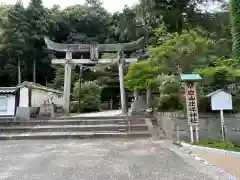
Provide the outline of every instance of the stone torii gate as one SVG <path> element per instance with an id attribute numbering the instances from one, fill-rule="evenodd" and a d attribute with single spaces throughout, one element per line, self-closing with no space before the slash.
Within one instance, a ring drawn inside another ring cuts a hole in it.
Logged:
<path id="1" fill-rule="evenodd" d="M 126 100 L 126 94 L 124 86 L 124 67 L 125 63 L 135 63 L 137 60 L 137 58 L 125 58 L 124 55 L 125 52 L 135 52 L 140 49 L 144 46 L 144 37 L 136 41 L 128 43 L 116 44 L 64 44 L 56 43 L 52 41 L 45 37 L 45 42 L 48 48 L 48 49 L 60 52 L 66 52 L 66 59 L 53 59 L 51 64 L 65 64 L 64 87 L 64 109 L 66 114 L 69 114 L 70 97 L 71 83 L 71 74 L 72 66 L 78 64 L 94 64 L 98 63 L 103 64 L 111 64 L 117 62 L 119 67 L 119 77 L 120 85 L 121 103 L 122 113 L 127 114 L 128 107 Z M 72 52 L 85 53 L 90 53 L 90 59 L 72 59 Z M 99 53 L 117 53 L 117 59 L 99 59 Z"/>

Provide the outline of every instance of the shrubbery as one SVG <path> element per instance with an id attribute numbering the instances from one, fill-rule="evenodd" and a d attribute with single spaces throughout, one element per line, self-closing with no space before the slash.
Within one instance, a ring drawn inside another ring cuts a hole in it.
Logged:
<path id="1" fill-rule="evenodd" d="M 214 148 L 227 150 L 236 151 L 240 152 L 240 144 L 235 143 L 227 141 L 217 140 L 201 140 L 197 143 L 193 143 L 194 145 L 198 145 L 208 147 Z"/>
<path id="2" fill-rule="evenodd" d="M 101 101 L 101 97 L 102 87 L 98 85 L 95 81 L 89 81 L 82 83 L 81 88 L 80 90 L 79 88 L 79 82 L 76 82 L 73 90 L 71 106 L 71 112 L 76 112 L 78 111 L 79 97 L 80 99 L 80 112 L 86 112 L 99 111 Z M 80 98 L 79 96 L 80 94 Z"/>

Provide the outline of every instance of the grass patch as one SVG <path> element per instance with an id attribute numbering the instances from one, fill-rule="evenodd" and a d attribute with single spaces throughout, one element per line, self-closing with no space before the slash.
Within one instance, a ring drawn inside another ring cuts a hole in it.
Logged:
<path id="1" fill-rule="evenodd" d="M 201 140 L 197 143 L 191 143 L 189 144 L 195 145 L 207 147 L 220 149 L 232 151 L 240 152 L 240 144 L 233 143 L 233 142 L 218 140 Z"/>

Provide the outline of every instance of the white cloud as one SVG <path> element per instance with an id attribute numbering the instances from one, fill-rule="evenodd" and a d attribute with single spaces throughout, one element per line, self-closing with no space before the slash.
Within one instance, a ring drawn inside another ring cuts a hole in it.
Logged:
<path id="1" fill-rule="evenodd" d="M 125 5 L 127 5 L 131 6 L 135 3 L 139 1 L 137 0 L 102 0 L 103 3 L 105 8 L 110 12 L 114 12 L 120 10 L 122 10 Z M 58 4 L 63 8 L 64 8 L 70 5 L 78 4 L 82 4 L 86 1 L 84 0 L 43 0 L 44 5 L 48 7 L 52 7 L 54 4 Z M 18 0 L 1 0 L 0 2 L 8 4 L 13 4 Z M 22 0 L 22 1 L 26 6 L 29 2 L 29 0 Z"/>

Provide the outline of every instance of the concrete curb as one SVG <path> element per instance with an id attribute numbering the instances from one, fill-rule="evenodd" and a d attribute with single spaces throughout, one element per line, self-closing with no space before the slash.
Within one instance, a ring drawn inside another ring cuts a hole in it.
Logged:
<path id="1" fill-rule="evenodd" d="M 206 147 L 201 146 L 193 145 L 183 142 L 181 142 L 180 145 L 185 148 L 189 148 L 191 150 L 195 149 L 198 150 L 210 152 L 217 153 L 222 155 L 235 156 L 240 156 L 240 152 L 231 151 L 219 149 L 214 148 Z"/>
<path id="2" fill-rule="evenodd" d="M 204 151 L 212 152 L 221 154 L 222 155 L 228 155 L 229 152 L 232 153 L 235 155 L 236 152 L 229 151 L 216 149 L 214 148 L 203 147 L 194 145 L 191 145 L 187 143 L 182 142 L 177 144 L 178 145 L 183 148 L 184 148 L 185 151 L 189 153 L 188 154 L 192 156 L 195 160 L 200 161 L 206 165 L 210 168 L 211 168 L 219 172 L 227 178 L 227 179 L 232 180 L 236 180 L 238 179 L 229 173 L 217 167 L 216 165 L 210 164 L 205 160 L 202 158 L 201 158 L 195 154 L 192 153 L 191 150 L 196 149 Z M 240 156 L 240 153 L 238 153 L 239 155 L 237 156 Z"/>

